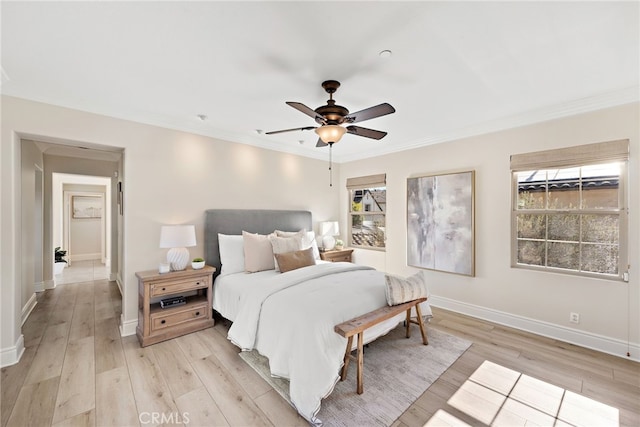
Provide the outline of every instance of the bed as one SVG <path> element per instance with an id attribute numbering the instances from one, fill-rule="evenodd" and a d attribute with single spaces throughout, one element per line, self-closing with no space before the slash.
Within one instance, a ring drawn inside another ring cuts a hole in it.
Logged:
<path id="1" fill-rule="evenodd" d="M 282 273 L 273 269 L 248 273 L 241 268 L 243 263 L 239 260 L 243 231 L 260 235 L 267 235 L 277 230 L 294 233 L 304 229 L 312 237 L 312 217 L 309 211 L 212 209 L 205 212 L 205 257 L 207 264 L 216 267 L 213 296 L 213 309 L 232 322 L 227 338 L 244 351 L 256 350 L 269 359 L 271 375 L 289 379 L 291 401 L 299 413 L 310 422 L 317 425 L 323 423 L 317 417 L 322 399 L 330 394 L 339 378 L 339 374 L 343 361 L 346 339 L 334 332 L 335 325 L 386 305 L 384 274 L 369 267 L 344 262 L 332 263 L 317 260 L 315 264 Z M 366 331 L 365 342 L 370 342 L 390 331 L 404 318 L 402 314 Z M 425 306 L 425 313 L 430 313 L 429 307 Z"/>

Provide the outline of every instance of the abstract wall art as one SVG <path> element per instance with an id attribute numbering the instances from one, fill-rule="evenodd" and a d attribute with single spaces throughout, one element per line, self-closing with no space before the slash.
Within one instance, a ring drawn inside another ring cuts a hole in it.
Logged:
<path id="1" fill-rule="evenodd" d="M 458 172 L 407 178 L 407 264 L 411 266 L 471 276 L 475 276 L 474 216 L 475 171 Z"/>

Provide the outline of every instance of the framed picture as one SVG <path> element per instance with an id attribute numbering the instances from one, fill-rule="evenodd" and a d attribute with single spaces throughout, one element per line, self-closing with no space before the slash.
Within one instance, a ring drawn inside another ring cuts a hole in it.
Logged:
<path id="1" fill-rule="evenodd" d="M 475 171 L 460 172 L 407 178 L 407 265 L 423 268 L 471 276 L 475 276 L 474 219 L 474 193 Z"/>
<path id="2" fill-rule="evenodd" d="M 93 219 L 102 217 L 102 198 L 98 196 L 72 196 L 72 217 L 75 219 Z"/>

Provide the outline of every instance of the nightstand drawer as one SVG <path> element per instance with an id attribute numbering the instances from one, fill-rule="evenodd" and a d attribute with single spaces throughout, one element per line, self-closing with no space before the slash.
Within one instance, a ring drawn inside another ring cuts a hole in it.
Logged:
<path id="1" fill-rule="evenodd" d="M 326 261 L 335 262 L 352 262 L 352 257 L 353 249 L 344 249 L 340 250 L 333 250 L 322 252 L 320 254 L 321 259 Z"/>
<path id="2" fill-rule="evenodd" d="M 207 303 L 202 303 L 204 304 L 193 305 L 181 308 L 167 309 L 167 313 L 161 312 L 153 313 L 151 316 L 151 332 L 193 321 L 207 318 Z"/>
<path id="3" fill-rule="evenodd" d="M 333 262 L 351 262 L 351 255 L 350 253 L 346 253 L 346 254 L 331 256 L 330 259 Z"/>
<path id="4" fill-rule="evenodd" d="M 152 283 L 149 290 L 151 297 L 161 296 L 180 293 L 187 290 L 192 290 L 202 288 L 207 288 L 209 284 L 208 280 L 209 276 L 202 276 L 202 277 L 183 280 L 182 281 L 162 282 Z"/>

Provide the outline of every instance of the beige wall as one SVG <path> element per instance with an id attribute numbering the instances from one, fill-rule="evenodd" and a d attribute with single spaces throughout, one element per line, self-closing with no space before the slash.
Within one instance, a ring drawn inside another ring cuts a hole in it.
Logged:
<path id="1" fill-rule="evenodd" d="M 342 164 L 335 168 L 340 181 L 331 188 L 326 185 L 326 162 L 87 113 L 3 96 L 0 161 L 2 210 L 0 214 L 1 342 L 3 362 L 21 345 L 20 325 L 21 293 L 15 283 L 22 283 L 21 244 L 22 217 L 19 142 L 21 135 L 124 147 L 124 159 L 118 173 L 124 178 L 124 217 L 117 216 L 118 228 L 125 231 L 119 252 L 121 261 L 119 281 L 123 287 L 123 328 L 129 333 L 137 322 L 136 271 L 155 268 L 166 252 L 158 248 L 160 224 L 195 223 L 199 245 L 191 250 L 192 256 L 203 255 L 203 212 L 209 208 L 258 208 L 307 209 L 313 212 L 315 222 L 341 217 L 341 230 L 346 230 L 348 196 L 344 187 L 348 177 L 387 173 L 387 252 L 356 250 L 355 260 L 393 273 L 407 275 L 417 270 L 406 266 L 406 177 L 446 171 L 475 169 L 476 173 L 476 278 L 428 271 L 433 304 L 442 306 L 621 355 L 629 335 L 632 357 L 638 359 L 640 297 L 638 270 L 640 233 L 639 224 L 640 200 L 638 104 L 629 105 L 359 161 Z M 510 268 L 509 260 L 510 234 L 509 224 L 510 194 L 509 158 L 511 154 L 625 138 L 631 139 L 630 182 L 630 283 L 624 283 Z M 569 312 L 581 313 L 580 325 L 569 324 Z"/>
<path id="2" fill-rule="evenodd" d="M 340 177 L 341 229 L 346 230 L 348 196 L 345 187 L 347 178 L 387 172 L 387 252 L 357 250 L 355 256 L 356 260 L 396 274 L 409 275 L 419 270 L 406 265 L 406 178 L 447 171 L 475 170 L 476 277 L 468 277 L 426 270 L 432 295 L 432 303 L 547 335 L 554 336 L 621 355 L 626 353 L 627 336 L 632 344 L 632 357 L 638 359 L 640 336 L 640 301 L 638 268 L 640 232 L 640 188 L 639 105 L 633 104 L 519 128 L 342 164 Z M 510 155 L 514 154 L 619 139 L 630 139 L 632 156 L 629 163 L 630 201 L 630 282 L 626 283 L 510 268 Z M 579 325 L 569 323 L 569 312 L 577 312 L 581 316 Z"/>
<path id="3" fill-rule="evenodd" d="M 36 236 L 34 234 L 34 224 L 37 217 L 35 210 L 36 205 L 35 200 L 36 194 L 35 190 L 36 168 L 44 171 L 43 162 L 43 155 L 33 142 L 29 141 L 23 141 L 21 152 L 21 172 L 22 188 L 20 200 L 22 213 L 22 222 L 20 239 L 22 243 L 20 270 L 21 272 L 20 291 L 21 311 L 25 311 L 29 309 L 30 300 L 35 304 L 35 290 L 36 286 L 35 279 L 35 268 L 38 258 L 41 262 L 43 253 L 36 253 L 34 250 Z"/>
<path id="4" fill-rule="evenodd" d="M 160 224 L 195 223 L 198 246 L 190 249 L 192 256 L 202 256 L 204 252 L 203 236 L 204 210 L 211 208 L 305 209 L 313 212 L 314 222 L 334 219 L 338 212 L 338 188 L 328 186 L 326 178 L 326 162 L 190 134 L 9 97 L 2 96 L 2 138 L 0 159 L 2 167 L 1 266 L 3 308 L 0 347 L 4 352 L 20 344 L 20 326 L 15 319 L 20 310 L 20 295 L 13 284 L 21 281 L 20 245 L 21 207 L 15 203 L 20 201 L 20 171 L 19 140 L 21 135 L 43 140 L 53 139 L 91 143 L 125 148 L 121 174 L 124 178 L 124 217 L 118 219 L 124 232 L 121 250 L 122 264 L 120 271 L 123 290 L 123 325 L 125 333 L 131 333 L 137 322 L 137 296 L 135 271 L 155 269 L 167 251 L 158 248 Z"/>

